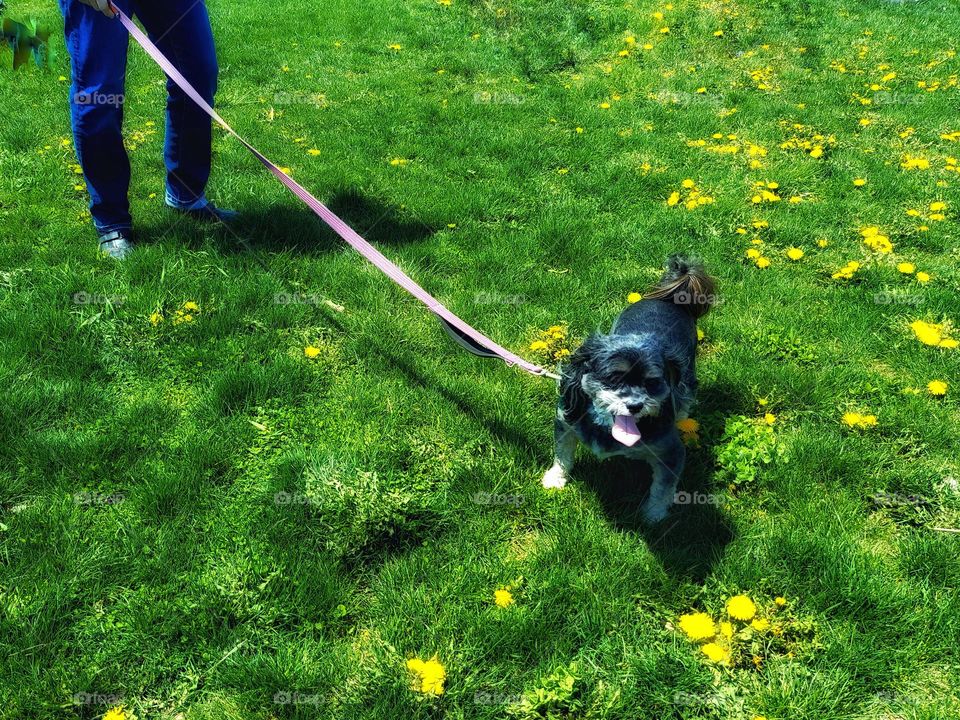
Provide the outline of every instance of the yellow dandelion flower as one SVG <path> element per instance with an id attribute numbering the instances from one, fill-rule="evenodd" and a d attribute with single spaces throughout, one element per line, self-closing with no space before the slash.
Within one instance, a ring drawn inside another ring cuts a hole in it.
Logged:
<path id="1" fill-rule="evenodd" d="M 769 426 L 775 425 L 776 420 L 776 416 L 772 413 L 767 412 L 764 416 L 764 422 Z"/>
<path id="2" fill-rule="evenodd" d="M 900 273 L 907 274 L 913 274 L 916 268 L 914 264 L 909 262 L 902 262 L 897 264 L 897 269 Z"/>
<path id="3" fill-rule="evenodd" d="M 948 389 L 948 385 L 946 382 L 938 380 L 933 380 L 928 383 L 927 388 L 930 394 L 936 397 L 941 397 L 945 395 Z"/>
<path id="4" fill-rule="evenodd" d="M 777 596 L 774 600 L 775 604 L 781 607 L 786 605 L 787 601 L 785 597 L 781 596 Z"/>
<path id="5" fill-rule="evenodd" d="M 756 258 L 755 263 L 758 268 L 763 269 L 770 267 L 771 262 L 769 258 L 761 256 L 761 257 Z"/>
<path id="6" fill-rule="evenodd" d="M 942 326 L 918 320 L 913 322 L 910 326 L 916 337 L 921 343 L 932 346 L 940 344 L 943 339 L 941 334 L 942 332 Z"/>
<path id="7" fill-rule="evenodd" d="M 692 418 L 685 418 L 676 422 L 676 426 L 681 432 L 688 433 L 693 433 L 698 432 L 700 426 L 698 421 Z"/>
<path id="8" fill-rule="evenodd" d="M 789 259 L 793 261 L 798 261 L 804 256 L 804 252 L 801 248 L 791 247 L 786 250 L 786 255 Z"/>
<path id="9" fill-rule="evenodd" d="M 770 623 L 768 619 L 762 618 L 756 618 L 751 621 L 751 627 L 755 630 L 759 632 L 763 632 L 770 628 Z"/>
<path id="10" fill-rule="evenodd" d="M 716 632 L 716 628 L 713 619 L 706 613 L 699 612 L 681 615 L 679 619 L 679 626 L 682 632 L 690 639 L 695 641 L 704 640 L 715 636 Z"/>
<path id="11" fill-rule="evenodd" d="M 729 652 L 718 644 L 714 643 L 707 643 L 701 647 L 701 652 L 711 661 L 717 663 L 726 663 L 729 659 Z"/>
<path id="12" fill-rule="evenodd" d="M 514 599 L 511 592 L 506 589 L 499 589 L 494 592 L 494 601 L 497 607 L 504 608 L 508 607 L 514 603 Z"/>
<path id="13" fill-rule="evenodd" d="M 863 178 L 857 178 L 853 180 L 853 185 L 856 187 L 862 187 L 866 185 L 867 184 L 867 180 Z"/>
<path id="14" fill-rule="evenodd" d="M 926 284 L 931 281 L 931 277 L 928 273 L 920 271 L 922 272 L 917 272 L 915 276 L 916 280 L 922 284 Z"/>
<path id="15" fill-rule="evenodd" d="M 729 621 L 724 621 L 720 623 L 720 632 L 722 636 L 728 639 L 732 638 L 734 631 L 733 625 Z"/>
<path id="16" fill-rule="evenodd" d="M 642 299 L 642 295 L 637 292 L 630 292 L 627 297 L 627 301 L 632 304 L 637 302 Z"/>
<path id="17" fill-rule="evenodd" d="M 869 414 L 863 414 L 856 412 L 846 412 L 842 417 L 843 423 L 852 428 L 863 430 L 877 425 L 877 419 L 875 415 Z"/>
<path id="18" fill-rule="evenodd" d="M 546 350 L 548 346 L 546 342 L 541 340 L 532 342 L 529 348 L 532 351 L 541 351 Z"/>
<path id="19" fill-rule="evenodd" d="M 107 711 L 107 713 L 103 716 L 103 720 L 126 720 L 126 713 L 122 706 L 117 706 Z"/>
<path id="20" fill-rule="evenodd" d="M 310 359 L 314 359 L 319 356 L 321 352 L 320 348 L 311 345 L 304 347 L 304 355 Z"/>
<path id="21" fill-rule="evenodd" d="M 164 321 L 164 316 L 160 312 L 156 311 L 149 316 L 149 322 L 155 327 L 160 324 Z"/>
<path id="22" fill-rule="evenodd" d="M 737 620 L 746 621 L 751 620 L 756 613 L 756 604 L 747 596 L 742 594 L 731 597 L 727 602 L 726 608 L 729 616 Z"/>
<path id="23" fill-rule="evenodd" d="M 412 676 L 412 686 L 415 691 L 430 695 L 443 695 L 446 676 L 444 667 L 435 656 L 426 662 L 418 658 L 408 659 L 406 665 Z"/>

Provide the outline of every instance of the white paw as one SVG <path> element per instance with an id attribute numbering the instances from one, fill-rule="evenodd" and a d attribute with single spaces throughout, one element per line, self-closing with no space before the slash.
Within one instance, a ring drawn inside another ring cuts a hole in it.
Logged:
<path id="1" fill-rule="evenodd" d="M 563 468 L 558 464 L 554 464 L 543 476 L 542 483 L 543 487 L 547 489 L 562 489 L 565 485 L 567 481 L 567 475 Z"/>
<path id="2" fill-rule="evenodd" d="M 645 522 L 649 524 L 656 524 L 665 519 L 671 506 L 671 503 L 655 502 L 648 501 L 641 510 L 641 514 Z"/>

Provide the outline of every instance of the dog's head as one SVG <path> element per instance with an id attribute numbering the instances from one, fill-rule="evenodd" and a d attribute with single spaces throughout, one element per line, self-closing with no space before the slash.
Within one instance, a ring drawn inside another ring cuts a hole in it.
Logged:
<path id="1" fill-rule="evenodd" d="M 634 422 L 642 418 L 659 416 L 677 381 L 679 371 L 676 363 L 667 358 L 652 336 L 634 335 L 603 335 L 595 334 L 590 336 L 572 356 L 564 369 L 561 385 L 563 414 L 567 422 L 574 422 L 588 412 L 591 404 L 599 411 L 609 413 L 613 422 L 618 418 L 632 418 Z"/>

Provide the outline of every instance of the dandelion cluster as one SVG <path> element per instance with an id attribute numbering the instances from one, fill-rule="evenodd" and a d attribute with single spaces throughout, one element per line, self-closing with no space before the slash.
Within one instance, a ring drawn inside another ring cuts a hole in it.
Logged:
<path id="1" fill-rule="evenodd" d="M 693 210 L 699 207 L 714 203 L 714 198 L 697 187 L 695 181 L 689 178 L 682 181 L 681 186 L 681 191 L 673 191 L 667 200 L 667 205 L 672 207 L 681 204 L 688 210 Z"/>
<path id="2" fill-rule="evenodd" d="M 832 279 L 839 280 L 847 280 L 851 279 L 861 266 L 858 261 L 851 261 L 831 275 Z"/>
<path id="3" fill-rule="evenodd" d="M 192 323 L 197 315 L 201 312 L 200 307 L 195 301 L 186 301 L 178 308 L 174 310 L 170 318 L 172 325 L 178 325 Z M 149 321 L 152 326 L 157 327 L 165 322 L 166 318 L 161 310 L 156 310 L 149 316 Z"/>
<path id="4" fill-rule="evenodd" d="M 822 158 L 826 151 L 834 149 L 838 143 L 834 135 L 825 135 L 816 131 L 807 125 L 796 123 L 790 125 L 782 120 L 781 126 L 788 125 L 795 133 L 779 145 L 781 149 L 801 152 L 813 158 Z"/>
<path id="5" fill-rule="evenodd" d="M 865 414 L 850 411 L 843 414 L 842 419 L 843 424 L 850 428 L 858 430 L 864 430 L 877 426 L 877 417 L 872 414 Z"/>
<path id="6" fill-rule="evenodd" d="M 916 320 L 910 324 L 910 328 L 914 332 L 915 338 L 925 345 L 939 347 L 947 349 L 955 349 L 958 345 L 958 341 L 951 336 L 951 328 L 945 323 L 938 324 L 930 323 L 920 320 Z"/>
<path id="7" fill-rule="evenodd" d="M 754 184 L 754 193 L 751 198 L 751 202 L 754 204 L 773 203 L 781 201 L 781 196 L 776 192 L 779 188 L 779 184 L 771 181 L 756 181 Z"/>
<path id="8" fill-rule="evenodd" d="M 875 226 L 862 227 L 860 231 L 864 243 L 867 247 L 875 252 L 882 254 L 887 254 L 892 252 L 893 246 L 888 236 L 882 233 L 879 227 Z"/>
<path id="9" fill-rule="evenodd" d="M 762 609 L 747 594 L 738 594 L 728 598 L 724 605 L 724 611 L 716 618 L 707 612 L 696 612 L 680 615 L 677 625 L 687 639 L 699 645 L 700 654 L 711 664 L 731 668 L 740 666 L 759 668 L 769 655 L 792 656 L 794 646 L 813 631 L 812 625 L 782 616 L 788 603 L 784 597 L 779 596 Z"/>
<path id="10" fill-rule="evenodd" d="M 687 146 L 702 148 L 707 152 L 721 155 L 740 156 L 745 158 L 750 169 L 758 169 L 763 167 L 762 159 L 766 157 L 768 153 L 767 149 L 762 146 L 749 141 L 743 140 L 736 134 L 732 133 L 723 134 L 718 132 L 711 135 L 711 140 L 703 139 L 689 140 Z"/>
<path id="11" fill-rule="evenodd" d="M 529 347 L 530 351 L 539 354 L 552 361 L 559 362 L 570 355 L 569 342 L 566 325 L 554 325 L 538 333 L 538 339 L 532 342 Z"/>

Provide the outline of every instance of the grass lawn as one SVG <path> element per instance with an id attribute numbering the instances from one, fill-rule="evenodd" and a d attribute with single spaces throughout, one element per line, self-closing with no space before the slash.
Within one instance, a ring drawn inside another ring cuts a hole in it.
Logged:
<path id="1" fill-rule="evenodd" d="M 131 46 L 125 109 L 139 250 L 123 265 L 98 258 L 69 133 L 67 65 L 55 3 L 8 2 L 7 16 L 55 28 L 57 67 L 11 69 L 10 50 L 0 51 L 0 718 L 118 717 L 252 720 L 274 718 L 904 719 L 960 718 L 960 534 L 959 486 L 960 335 L 959 10 L 949 1 L 838 0 L 568 1 L 209 2 L 221 67 L 218 107 L 228 121 L 454 311 L 505 346 L 552 367 L 557 353 L 610 323 L 632 294 L 655 280 L 669 251 L 696 251 L 718 279 L 723 301 L 701 324 L 699 426 L 681 486 L 690 500 L 653 528 L 637 518 L 649 473 L 583 455 L 566 490 L 546 493 L 538 481 L 551 462 L 555 385 L 458 350 L 426 311 L 335 238 L 233 139 L 216 130 L 211 197 L 245 216 L 234 230 L 195 224 L 162 207 L 164 77 L 139 48 Z M 428 692 L 406 663 L 436 659 L 445 671 L 442 694 Z M 552 326 L 562 327 L 547 351 L 529 349 Z"/>

